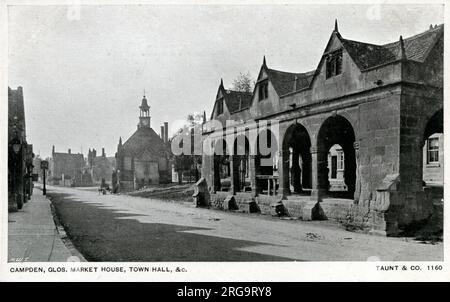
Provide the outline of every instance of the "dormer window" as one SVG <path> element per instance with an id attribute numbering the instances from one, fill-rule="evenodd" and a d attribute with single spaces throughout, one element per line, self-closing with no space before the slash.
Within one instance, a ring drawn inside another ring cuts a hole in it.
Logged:
<path id="1" fill-rule="evenodd" d="M 338 75 L 342 73 L 342 50 L 337 50 L 327 56 L 326 61 L 326 78 L 329 78 Z"/>
<path id="2" fill-rule="evenodd" d="M 267 98 L 268 98 L 268 80 L 265 80 L 259 83 L 259 91 L 258 93 L 259 97 L 259 101 L 263 100 Z"/>
<path id="3" fill-rule="evenodd" d="M 223 114 L 223 98 L 222 98 L 218 100 L 217 103 L 217 115 Z"/>

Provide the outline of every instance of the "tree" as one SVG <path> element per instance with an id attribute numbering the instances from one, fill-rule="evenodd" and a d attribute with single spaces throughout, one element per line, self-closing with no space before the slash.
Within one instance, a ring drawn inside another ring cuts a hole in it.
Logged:
<path id="1" fill-rule="evenodd" d="M 194 175 L 196 182 L 199 178 L 199 167 L 202 162 L 202 156 L 197 154 L 192 149 L 192 154 L 183 154 L 174 156 L 174 167 L 178 174 L 179 183 L 182 184 L 182 177 L 183 173 L 189 173 L 190 177 Z M 192 148 L 197 148 L 202 146 L 193 146 L 193 139 L 192 135 L 201 135 L 203 117 L 203 113 L 192 113 L 187 115 L 186 120 L 186 124 L 181 127 L 174 137 L 179 136 L 185 139 L 191 140 Z"/>
<path id="2" fill-rule="evenodd" d="M 233 80 L 233 90 L 243 92 L 252 92 L 254 88 L 255 84 L 255 82 L 252 78 L 249 72 L 245 73 L 240 72 L 239 76 Z"/>

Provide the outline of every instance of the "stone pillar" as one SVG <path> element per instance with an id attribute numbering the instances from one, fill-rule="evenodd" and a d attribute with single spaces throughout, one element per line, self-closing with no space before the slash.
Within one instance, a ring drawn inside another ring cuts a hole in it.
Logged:
<path id="1" fill-rule="evenodd" d="M 289 149 L 281 151 L 280 153 L 278 166 L 279 168 L 279 194 L 283 197 L 284 197 L 290 193 L 289 184 Z"/>
<path id="2" fill-rule="evenodd" d="M 359 144 L 358 142 L 354 142 L 353 146 L 355 150 L 356 168 L 356 177 L 355 186 L 354 199 L 354 203 L 358 205 L 361 191 L 361 183 L 360 168 L 360 164 L 359 160 L 360 156 L 359 151 Z"/>
<path id="3" fill-rule="evenodd" d="M 319 152 L 317 148 L 311 147 L 310 151 L 311 155 L 312 169 L 312 182 L 311 199 L 316 201 L 320 201 L 326 191 L 327 177 L 328 177 L 327 168 L 327 158 L 323 156 L 322 152 Z"/>
<path id="4" fill-rule="evenodd" d="M 252 195 L 255 196 L 257 195 L 256 174 L 256 155 L 250 155 L 250 167 L 249 171 L 251 182 Z"/>
<path id="5" fill-rule="evenodd" d="M 234 195 L 236 192 L 236 181 L 240 181 L 235 177 L 239 178 L 238 175 L 235 175 L 237 171 L 235 170 L 239 167 L 235 166 L 239 159 L 234 155 L 229 155 L 230 171 L 230 193 Z"/>

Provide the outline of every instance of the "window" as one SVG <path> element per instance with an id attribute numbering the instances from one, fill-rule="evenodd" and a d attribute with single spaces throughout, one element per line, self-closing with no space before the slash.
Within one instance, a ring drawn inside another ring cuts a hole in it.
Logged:
<path id="1" fill-rule="evenodd" d="M 329 54 L 326 60 L 326 78 L 329 78 L 338 75 L 342 73 L 342 50 L 338 50 L 334 52 L 330 54 Z"/>
<path id="2" fill-rule="evenodd" d="M 218 100 L 217 103 L 217 115 L 223 114 L 223 98 L 222 98 Z"/>
<path id="3" fill-rule="evenodd" d="M 268 80 L 265 80 L 259 83 L 259 101 L 263 100 L 267 98 L 268 98 Z"/>
<path id="4" fill-rule="evenodd" d="M 438 163 L 439 161 L 439 138 L 430 138 L 429 140 L 428 138 L 427 155 L 428 163 Z"/>
<path id="5" fill-rule="evenodd" d="M 339 156 L 338 167 L 339 170 L 343 170 L 344 168 L 344 152 L 339 152 Z"/>

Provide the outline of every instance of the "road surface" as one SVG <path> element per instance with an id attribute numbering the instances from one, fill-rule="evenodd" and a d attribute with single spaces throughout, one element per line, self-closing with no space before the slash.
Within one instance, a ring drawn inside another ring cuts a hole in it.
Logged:
<path id="1" fill-rule="evenodd" d="M 47 191 L 56 209 L 57 214 L 72 242 L 88 261 L 315 261 L 422 260 L 443 260 L 443 243 L 431 244 L 422 243 L 411 238 L 389 238 L 349 232 L 328 221 L 312 221 L 288 220 L 257 214 L 234 213 L 210 209 L 195 208 L 190 201 L 181 203 L 121 195 L 100 195 L 93 189 L 55 187 L 49 186 Z"/>

